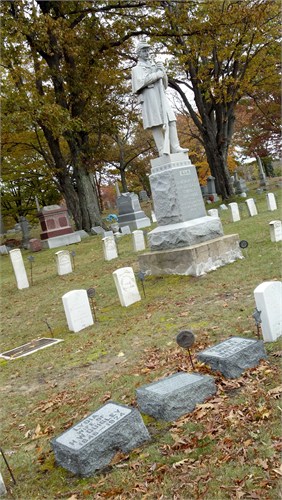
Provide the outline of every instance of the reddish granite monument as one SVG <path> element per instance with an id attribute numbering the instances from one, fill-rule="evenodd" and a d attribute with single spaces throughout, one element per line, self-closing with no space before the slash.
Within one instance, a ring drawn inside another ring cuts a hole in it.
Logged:
<path id="1" fill-rule="evenodd" d="M 42 231 L 40 235 L 41 240 L 45 240 L 54 237 L 68 234 L 73 233 L 73 229 L 71 228 L 68 214 L 66 208 L 58 205 L 50 205 L 42 208 L 38 214 L 39 220 L 41 225 Z"/>

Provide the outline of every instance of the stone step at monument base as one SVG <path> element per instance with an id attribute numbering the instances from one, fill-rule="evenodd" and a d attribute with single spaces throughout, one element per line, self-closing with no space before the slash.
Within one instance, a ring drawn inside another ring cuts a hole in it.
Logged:
<path id="1" fill-rule="evenodd" d="M 242 258 L 243 258 L 239 245 L 239 236 L 236 234 L 224 236 L 198 244 L 181 248 L 157 251 L 143 254 L 138 257 L 139 265 L 141 271 L 151 275 L 163 275 L 167 274 L 186 275 L 199 276 Z"/>
<path id="2" fill-rule="evenodd" d="M 75 233 L 72 233 L 68 234 L 62 235 L 47 239 L 42 241 L 42 244 L 43 248 L 48 249 L 55 248 L 76 243 L 81 242 L 81 237 L 79 234 Z"/>
<path id="3" fill-rule="evenodd" d="M 124 220 L 121 215 L 118 218 L 120 228 L 121 227 L 129 226 L 131 230 L 132 231 L 143 228 L 151 226 L 151 222 L 149 218 L 145 216 L 144 216 L 140 218 L 128 218 L 124 217 Z"/>
<path id="4" fill-rule="evenodd" d="M 172 249 L 194 245 L 223 236 L 223 228 L 219 217 L 205 216 L 191 220 L 173 224 L 169 224 L 157 227 L 148 233 L 148 240 L 151 251 L 156 251 Z"/>

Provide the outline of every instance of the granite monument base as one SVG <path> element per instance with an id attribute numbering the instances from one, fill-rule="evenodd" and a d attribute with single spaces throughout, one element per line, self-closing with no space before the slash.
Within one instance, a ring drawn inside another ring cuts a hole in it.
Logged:
<path id="1" fill-rule="evenodd" d="M 171 421 L 176 419 L 185 414 L 192 412 L 195 408 L 196 404 L 201 403 L 216 393 L 216 388 L 214 380 L 211 376 L 192 373 L 179 372 L 154 383 L 149 384 L 141 387 L 136 391 L 138 407 L 144 413 L 166 421 Z"/>
<path id="2" fill-rule="evenodd" d="M 203 351 L 197 355 L 198 360 L 201 361 L 210 366 L 212 370 L 221 372 L 226 378 L 237 378 L 247 369 L 252 368 L 258 365 L 260 360 L 267 357 L 262 340 L 249 339 L 238 337 L 230 337 L 230 338 L 214 346 Z"/>
<path id="3" fill-rule="evenodd" d="M 188 221 L 156 227 L 155 229 L 148 233 L 148 240 L 151 251 L 155 251 L 173 249 L 195 245 L 210 240 L 223 236 L 223 230 L 221 222 L 218 217 L 211 218 L 210 216 L 206 216 Z"/>
<path id="4" fill-rule="evenodd" d="M 95 474 L 95 472 L 109 465 L 112 459 L 119 450 L 126 453 L 139 446 L 151 438 L 144 424 L 141 416 L 137 409 L 121 405 L 110 401 L 99 409 L 55 439 L 51 441 L 57 463 L 66 469 L 80 476 L 88 477 Z"/>
<path id="5" fill-rule="evenodd" d="M 142 254 L 138 258 L 140 270 L 150 275 L 158 275 L 171 274 L 199 276 L 242 258 L 243 258 L 239 245 L 239 238 L 237 234 L 223 236 L 198 244 L 181 248 L 157 251 Z"/>

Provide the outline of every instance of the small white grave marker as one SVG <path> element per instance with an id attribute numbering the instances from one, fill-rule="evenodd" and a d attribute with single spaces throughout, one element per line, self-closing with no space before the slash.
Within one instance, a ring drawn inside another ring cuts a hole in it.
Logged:
<path id="1" fill-rule="evenodd" d="M 103 246 L 104 256 L 104 257 L 106 261 L 109 261 L 118 257 L 117 249 L 114 236 L 108 236 L 102 239 Z"/>
<path id="2" fill-rule="evenodd" d="M 78 332 L 83 329 L 86 328 L 94 323 L 88 298 L 86 290 L 73 290 L 62 296 L 63 305 L 65 312 L 68 325 L 70 331 Z"/>
<path id="3" fill-rule="evenodd" d="M 121 233 L 124 235 L 126 235 L 131 234 L 131 230 L 129 226 L 127 225 L 128 226 L 123 226 L 119 229 L 121 229 Z"/>
<path id="4" fill-rule="evenodd" d="M 146 248 L 144 234 L 142 230 L 136 230 L 132 232 L 133 240 L 133 247 L 135 252 L 141 251 L 145 249 Z"/>
<path id="5" fill-rule="evenodd" d="M 282 335 L 282 281 L 267 281 L 260 284 L 254 291 L 254 295 L 257 309 L 261 312 L 261 322 L 263 338 L 265 342 L 272 342 Z"/>
<path id="6" fill-rule="evenodd" d="M 220 207 L 221 210 L 228 210 L 228 208 L 225 204 L 221 204 Z"/>
<path id="7" fill-rule="evenodd" d="M 250 198 L 246 200 L 246 203 L 248 208 L 249 214 L 251 217 L 256 215 L 258 214 L 256 206 L 253 198 Z"/>
<path id="8" fill-rule="evenodd" d="M 154 212 L 155 211 L 151 211 L 151 218 L 153 223 L 157 222 L 156 216 Z"/>
<path id="9" fill-rule="evenodd" d="M 56 257 L 57 271 L 58 275 L 63 275 L 71 273 L 73 271 L 70 253 L 68 250 L 62 250 L 55 253 Z"/>
<path id="10" fill-rule="evenodd" d="M 30 287 L 29 286 L 29 284 L 24 264 L 22 256 L 21 251 L 20 249 L 16 249 L 9 251 L 9 254 L 13 268 L 16 279 L 18 289 L 22 289 Z"/>
<path id="11" fill-rule="evenodd" d="M 277 209 L 277 206 L 275 197 L 274 193 L 269 193 L 266 195 L 267 201 L 267 207 L 269 211 L 273 211 Z"/>
<path id="12" fill-rule="evenodd" d="M 270 233 L 271 241 L 273 242 L 277 242 L 282 241 L 282 222 L 279 220 L 275 220 L 277 221 L 271 221 L 269 224 L 270 229 Z"/>
<path id="13" fill-rule="evenodd" d="M 141 300 L 141 299 L 136 282 L 134 273 L 132 267 L 125 267 L 117 270 L 113 272 L 113 276 L 121 304 L 121 305 L 126 307 L 136 302 Z"/>
<path id="14" fill-rule="evenodd" d="M 208 215 L 212 217 L 219 217 L 218 210 L 216 209 L 211 209 L 207 211 Z"/>
<path id="15" fill-rule="evenodd" d="M 234 203 L 230 203 L 229 206 L 231 210 L 231 214 L 232 222 L 240 221 L 240 215 L 238 205 L 236 202 L 232 202 Z"/>

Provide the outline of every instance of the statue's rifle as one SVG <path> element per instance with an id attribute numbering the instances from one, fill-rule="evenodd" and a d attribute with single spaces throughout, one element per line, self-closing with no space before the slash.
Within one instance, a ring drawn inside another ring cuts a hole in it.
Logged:
<path id="1" fill-rule="evenodd" d="M 164 140 L 163 150 L 163 154 L 170 154 L 170 150 L 169 129 L 169 125 L 167 115 L 166 106 L 165 93 L 165 89 L 162 78 L 156 82 L 158 86 L 158 89 L 159 93 L 162 112 L 163 118 Z"/>

